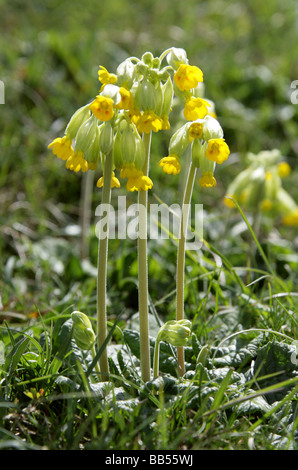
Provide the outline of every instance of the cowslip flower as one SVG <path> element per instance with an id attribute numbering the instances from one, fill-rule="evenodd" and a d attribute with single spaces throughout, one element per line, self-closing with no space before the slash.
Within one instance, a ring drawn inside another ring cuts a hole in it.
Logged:
<path id="1" fill-rule="evenodd" d="M 163 122 L 162 120 L 157 114 L 152 111 L 148 110 L 150 111 L 145 111 L 141 113 L 138 119 L 137 118 L 136 126 L 140 134 L 144 133 L 149 134 L 151 131 L 156 132 L 161 131 L 163 126 Z"/>
<path id="2" fill-rule="evenodd" d="M 118 178 L 116 177 L 114 172 L 112 172 L 111 181 L 111 188 L 120 188 L 120 182 Z M 104 176 L 103 176 L 99 178 L 97 182 L 97 186 L 98 188 L 102 188 L 104 183 Z"/>
<path id="3" fill-rule="evenodd" d="M 117 77 L 115 74 L 111 73 L 109 73 L 105 67 L 101 66 L 100 65 L 100 69 L 98 72 L 98 76 L 99 80 L 102 84 L 101 90 L 99 91 L 102 91 L 106 84 L 115 84 L 117 81 Z"/>
<path id="4" fill-rule="evenodd" d="M 291 169 L 290 165 L 286 162 L 280 162 L 278 165 L 278 175 L 282 178 L 283 178 L 289 175 L 291 171 Z"/>
<path id="5" fill-rule="evenodd" d="M 128 191 L 132 192 L 135 191 L 142 191 L 140 190 L 146 191 L 152 188 L 153 184 L 152 180 L 147 176 L 142 175 L 135 178 L 129 178 L 126 186 Z"/>
<path id="6" fill-rule="evenodd" d="M 159 163 L 159 167 L 161 167 L 165 173 L 170 174 L 176 175 L 180 173 L 181 169 L 181 166 L 177 156 L 173 154 L 170 155 L 161 159 Z"/>
<path id="7" fill-rule="evenodd" d="M 206 153 L 206 158 L 210 160 L 219 164 L 223 163 L 224 161 L 228 159 L 230 152 L 229 148 L 224 139 L 220 138 L 221 139 L 210 139 L 207 146 Z"/>
<path id="8" fill-rule="evenodd" d="M 208 109 L 206 108 L 210 107 L 210 103 L 202 98 L 191 97 L 186 100 L 184 111 L 183 113 L 185 118 L 189 121 L 195 121 L 198 119 L 203 119 L 208 113 Z"/>
<path id="9" fill-rule="evenodd" d="M 286 215 L 282 218 L 282 223 L 287 226 L 297 226 L 298 224 L 298 208 Z"/>
<path id="10" fill-rule="evenodd" d="M 111 120 L 114 115 L 114 102 L 111 98 L 106 96 L 98 95 L 95 99 L 90 105 L 90 109 L 94 116 L 101 121 L 106 121 Z"/>
<path id="11" fill-rule="evenodd" d="M 201 138 L 203 134 L 203 131 L 204 127 L 202 123 L 199 123 L 195 122 L 191 124 L 189 128 L 189 139 L 191 143 L 195 138 Z"/>
<path id="12" fill-rule="evenodd" d="M 208 172 L 206 173 L 202 173 L 204 174 L 200 177 L 199 182 L 200 186 L 207 188 L 214 187 L 216 186 L 216 180 L 214 177 L 212 172 Z"/>
<path id="13" fill-rule="evenodd" d="M 115 106 L 119 109 L 128 110 L 132 108 L 133 106 L 133 97 L 131 92 L 127 89 L 123 87 L 120 87 L 119 91 L 121 98 L 120 102 Z"/>
<path id="14" fill-rule="evenodd" d="M 81 171 L 84 172 L 88 171 L 89 167 L 88 162 L 85 160 L 83 151 L 77 150 L 67 159 L 66 164 L 66 168 L 71 170 L 75 172 Z"/>
<path id="15" fill-rule="evenodd" d="M 57 156 L 59 158 L 63 160 L 67 160 L 73 153 L 74 151 L 72 145 L 72 141 L 68 135 L 65 135 L 65 136 L 61 138 L 61 137 L 56 138 L 48 145 L 48 149 L 52 149 L 53 154 Z"/>
<path id="16" fill-rule="evenodd" d="M 198 67 L 185 64 L 181 64 L 175 73 L 173 79 L 180 91 L 188 91 L 197 87 L 198 83 L 203 81 L 203 75 L 202 71 Z"/>

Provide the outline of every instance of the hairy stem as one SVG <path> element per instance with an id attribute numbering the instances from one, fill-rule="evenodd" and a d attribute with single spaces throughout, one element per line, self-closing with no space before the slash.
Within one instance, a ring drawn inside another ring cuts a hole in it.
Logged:
<path id="1" fill-rule="evenodd" d="M 139 299 L 139 311 L 140 333 L 140 347 L 141 369 L 142 379 L 145 382 L 150 380 L 150 353 L 149 336 L 148 313 L 148 271 L 147 248 L 147 210 L 148 198 L 147 191 L 141 190 L 140 189 L 138 198 L 139 208 L 139 225 L 138 248 L 138 255 Z M 148 176 L 151 139 L 151 133 L 149 134 L 144 134 L 143 138 L 146 150 L 146 158 L 143 169 L 144 176 Z"/>
<path id="2" fill-rule="evenodd" d="M 183 199 L 182 209 L 181 213 L 180 230 L 178 242 L 177 264 L 176 283 L 176 320 L 178 321 L 184 319 L 184 287 L 185 265 L 185 255 L 186 239 L 188 223 L 190 205 L 196 171 L 196 167 L 191 163 L 190 164 Z M 185 372 L 184 355 L 184 348 L 180 345 L 177 349 L 178 368 L 180 376 L 183 376 Z"/>
<path id="3" fill-rule="evenodd" d="M 100 224 L 98 252 L 98 263 L 97 270 L 98 268 L 97 285 L 97 326 L 98 330 L 97 332 L 98 348 L 100 349 L 107 336 L 107 324 L 106 301 L 107 279 L 107 266 L 108 246 L 108 221 L 106 227 L 106 231 L 104 231 L 104 224 L 102 219 Z M 108 154 L 105 159 L 104 172 L 104 177 L 102 197 L 102 203 L 107 213 L 106 220 L 109 221 L 109 210 L 111 195 L 111 181 L 113 165 L 112 155 Z M 108 361 L 107 348 L 105 348 L 99 359 L 101 374 L 101 381 L 108 381 L 109 371 L 109 366 Z"/>

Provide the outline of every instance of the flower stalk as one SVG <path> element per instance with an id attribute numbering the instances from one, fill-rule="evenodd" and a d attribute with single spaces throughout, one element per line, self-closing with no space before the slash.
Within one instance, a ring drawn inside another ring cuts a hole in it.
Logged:
<path id="1" fill-rule="evenodd" d="M 97 280 L 97 336 L 98 348 L 100 349 L 107 336 L 107 311 L 106 307 L 107 275 L 108 239 L 108 224 L 106 228 L 106 232 L 103 232 L 102 220 L 101 222 L 99 236 L 97 271 L 98 269 Z M 112 153 L 108 153 L 105 158 L 103 190 L 102 193 L 102 203 L 109 211 L 111 195 L 111 183 L 113 167 Z M 109 366 L 108 361 L 107 348 L 105 348 L 102 353 L 99 359 L 101 374 L 101 381 L 107 381 L 109 376 Z M 107 214 L 107 222 L 109 219 L 109 214 Z"/>
<path id="2" fill-rule="evenodd" d="M 147 247 L 147 212 L 148 198 L 147 191 L 141 189 L 138 194 L 139 212 L 139 225 L 138 248 L 138 267 L 139 287 L 138 291 L 139 307 L 140 339 L 141 374 L 142 376 L 142 380 L 145 382 L 150 380 L 150 369 L 151 365 L 150 356 L 149 333 L 148 306 L 148 270 Z M 143 138 L 146 154 L 143 170 L 143 175 L 148 176 L 149 161 L 150 157 L 151 133 L 144 133 Z"/>
<path id="3" fill-rule="evenodd" d="M 191 161 L 188 173 L 183 200 L 180 224 L 180 229 L 178 243 L 177 261 L 176 282 L 176 320 L 180 321 L 184 319 L 184 289 L 185 267 L 185 261 L 186 239 L 189 215 L 189 211 L 195 178 L 197 169 Z M 177 346 L 177 355 L 179 375 L 183 376 L 185 372 L 184 351 L 183 346 Z"/>

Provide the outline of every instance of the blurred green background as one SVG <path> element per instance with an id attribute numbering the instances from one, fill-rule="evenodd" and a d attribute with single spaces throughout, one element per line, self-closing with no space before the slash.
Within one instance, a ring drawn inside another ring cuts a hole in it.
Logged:
<path id="1" fill-rule="evenodd" d="M 48 143 L 63 132 L 70 117 L 76 109 L 89 101 L 97 94 L 99 87 L 97 75 L 98 66 L 103 65 L 113 73 L 121 61 L 130 56 L 140 56 L 149 49 L 155 56 L 171 46 L 185 48 L 191 64 L 199 66 L 203 70 L 207 97 L 215 102 L 218 117 L 231 150 L 230 160 L 216 170 L 217 187 L 214 191 L 196 187 L 194 199 L 214 214 L 223 210 L 221 199 L 230 181 L 243 167 L 243 157 L 247 151 L 256 152 L 267 149 L 279 148 L 293 169 L 286 189 L 298 200 L 296 178 L 298 146 L 298 105 L 291 103 L 291 82 L 298 79 L 297 45 L 298 41 L 298 3 L 294 0 L 252 0 L 248 2 L 216 0 L 212 1 L 142 0 L 91 0 L 84 2 L 77 0 L 30 0 L 0 0 L 0 78 L 5 84 L 5 105 L 0 105 L 1 125 L 0 169 L 0 238 L 2 286 L 2 306 L 14 305 L 15 310 L 31 311 L 42 297 L 46 304 L 51 297 L 61 299 L 76 279 L 82 280 L 82 269 L 73 244 L 63 245 L 64 241 L 76 240 L 82 176 L 71 172 L 47 150 Z M 179 201 L 176 180 L 161 173 L 157 165 L 151 169 L 156 193 L 168 203 Z M 152 161 L 156 162 L 167 153 L 169 131 L 164 135 L 153 135 Z M 113 247 L 115 270 L 121 273 L 124 268 L 117 256 L 119 248 L 116 242 Z M 174 280 L 174 262 L 166 273 L 156 272 L 167 279 Z M 94 190 L 93 208 L 100 202 L 100 191 Z M 96 242 L 91 247 L 91 260 L 96 266 Z M 12 291 L 22 305 L 17 307 L 12 302 Z M 291 240 L 295 232 L 284 234 Z M 67 289 L 62 284 L 69 282 Z"/>

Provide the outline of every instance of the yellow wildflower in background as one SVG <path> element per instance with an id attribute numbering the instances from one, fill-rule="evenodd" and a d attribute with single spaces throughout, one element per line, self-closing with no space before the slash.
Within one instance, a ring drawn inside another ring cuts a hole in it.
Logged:
<path id="1" fill-rule="evenodd" d="M 173 78 L 175 83 L 180 91 L 188 91 L 197 87 L 198 83 L 203 81 L 203 72 L 198 67 L 185 64 L 181 64 L 178 69 L 175 73 Z"/>
<path id="2" fill-rule="evenodd" d="M 210 160 L 219 164 L 223 163 L 224 161 L 228 159 L 230 152 L 228 145 L 226 144 L 224 138 L 219 138 L 221 139 L 210 139 L 207 146 L 206 153 L 206 158 Z"/>
<path id="3" fill-rule="evenodd" d="M 180 173 L 181 169 L 181 166 L 178 159 L 176 155 L 172 154 L 168 156 L 161 159 L 159 163 L 159 167 L 161 167 L 165 173 L 170 174 L 176 175 Z"/>
<path id="4" fill-rule="evenodd" d="M 289 226 L 297 226 L 298 224 L 298 208 L 296 209 L 290 213 L 283 217 L 282 222 L 284 225 Z"/>
<path id="5" fill-rule="evenodd" d="M 114 102 L 111 98 L 99 95 L 98 95 L 92 103 L 91 102 L 90 109 L 92 113 L 93 113 L 96 118 L 102 121 L 106 121 L 111 120 L 114 115 L 114 110 L 113 108 Z"/>
<path id="6" fill-rule="evenodd" d="M 286 162 L 280 162 L 278 165 L 278 173 L 281 178 L 285 177 L 289 175 L 291 171 L 291 169 L 290 165 Z"/>

